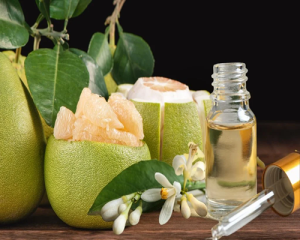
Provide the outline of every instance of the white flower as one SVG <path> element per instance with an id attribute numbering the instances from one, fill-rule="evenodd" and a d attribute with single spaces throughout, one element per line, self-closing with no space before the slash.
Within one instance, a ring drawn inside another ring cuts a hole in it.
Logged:
<path id="1" fill-rule="evenodd" d="M 195 157 L 199 158 L 203 158 L 204 156 L 203 152 L 198 148 L 196 144 L 190 143 L 189 146 L 189 151 L 188 160 L 185 159 L 187 158 L 183 155 L 177 155 L 174 157 L 172 165 L 175 171 L 175 175 L 179 175 L 183 174 L 185 179 L 188 179 L 196 181 L 203 180 L 205 177 L 205 164 L 201 161 L 199 161 L 193 164 L 193 160 Z"/>
<path id="2" fill-rule="evenodd" d="M 181 186 L 179 182 L 174 181 L 173 186 L 169 181 L 163 174 L 159 173 L 155 173 L 155 178 L 159 184 L 160 183 L 163 187 L 164 188 L 158 188 L 146 190 L 141 196 L 142 199 L 147 202 L 153 202 L 157 201 L 161 199 L 166 199 L 159 216 L 159 223 L 162 225 L 168 222 L 172 214 L 176 197 L 180 196 L 181 188 Z"/>
<path id="3" fill-rule="evenodd" d="M 188 219 L 191 215 L 191 210 L 188 204 L 186 196 L 182 196 L 181 199 L 181 210 L 182 216 L 186 219 Z"/>

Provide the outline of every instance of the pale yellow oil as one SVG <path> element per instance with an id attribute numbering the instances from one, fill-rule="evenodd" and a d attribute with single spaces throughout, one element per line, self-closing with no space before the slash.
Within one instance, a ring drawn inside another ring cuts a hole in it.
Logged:
<path id="1" fill-rule="evenodd" d="M 211 215 L 217 218 L 222 216 L 243 202 L 254 196 L 257 192 L 257 181 L 256 166 L 257 162 L 256 141 L 256 124 L 255 120 L 253 122 L 249 123 L 234 125 L 216 125 L 208 122 L 207 127 L 207 132 L 205 153 L 206 159 L 206 195 L 208 203 L 208 209 Z"/>

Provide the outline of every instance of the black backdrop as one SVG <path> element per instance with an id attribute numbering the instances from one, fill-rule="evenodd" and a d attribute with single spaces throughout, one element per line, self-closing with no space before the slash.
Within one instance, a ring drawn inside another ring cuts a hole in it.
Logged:
<path id="1" fill-rule="evenodd" d="M 190 89 L 198 90 L 203 89 L 212 91 L 212 68 L 214 64 L 222 62 L 233 62 L 238 61 L 246 63 L 248 70 L 248 77 L 247 88 L 251 94 L 250 106 L 259 121 L 299 121 L 297 116 L 299 111 L 299 92 L 298 88 L 299 76 L 299 21 L 298 6 L 295 2 L 269 1 L 197 1 L 151 0 L 127 0 L 123 7 L 119 21 L 124 31 L 140 36 L 149 44 L 155 59 L 154 76 L 163 76 L 177 80 L 189 85 Z M 106 17 L 110 15 L 114 9 L 113 0 L 93 0 L 83 14 L 69 21 L 68 30 L 70 35 L 69 46 L 86 51 L 93 32 L 104 32 L 104 24 Z M 20 0 L 27 23 L 33 25 L 38 15 L 38 11 L 34 0 Z M 26 55 L 32 50 L 33 38 L 22 50 L 22 54 Z M 43 39 L 40 47 L 53 47 L 52 43 L 47 39 Z M 62 21 L 54 21 L 54 30 L 62 30 Z"/>

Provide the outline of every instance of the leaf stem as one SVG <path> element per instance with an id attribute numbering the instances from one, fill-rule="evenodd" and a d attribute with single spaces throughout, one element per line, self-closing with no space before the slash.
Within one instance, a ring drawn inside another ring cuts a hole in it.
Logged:
<path id="1" fill-rule="evenodd" d="M 39 49 L 39 45 L 41 40 L 41 37 L 39 36 L 34 36 L 34 41 L 33 50 L 35 50 Z"/>
<path id="2" fill-rule="evenodd" d="M 17 63 L 18 63 L 20 55 L 21 55 L 21 50 L 22 48 L 21 47 L 16 49 L 15 58 L 14 62 Z"/>
<path id="3" fill-rule="evenodd" d="M 43 14 L 39 14 L 39 15 L 35 23 L 32 27 L 31 29 L 36 29 L 37 28 L 39 24 L 44 18 Z"/>
<path id="4" fill-rule="evenodd" d="M 120 16 L 120 12 L 126 0 L 114 0 L 113 4 L 116 5 L 114 10 L 111 16 L 108 17 L 105 22 L 105 25 L 109 24 L 110 26 L 109 41 L 109 45 L 113 47 L 114 45 L 115 47 L 115 25 L 118 20 L 119 16 Z"/>

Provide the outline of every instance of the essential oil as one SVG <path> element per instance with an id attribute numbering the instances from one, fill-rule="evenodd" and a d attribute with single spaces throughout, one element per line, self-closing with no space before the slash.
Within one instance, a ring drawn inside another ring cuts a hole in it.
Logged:
<path id="1" fill-rule="evenodd" d="M 207 128 L 205 148 L 206 170 L 206 195 L 208 206 L 208 212 L 212 218 L 218 219 L 242 203 L 254 196 L 257 192 L 257 153 L 256 118 L 249 106 L 250 93 L 247 91 L 246 86 L 247 77 L 246 76 L 247 70 L 244 63 L 221 63 L 214 65 L 213 82 L 214 90 L 211 95 L 212 107 L 207 117 Z"/>

